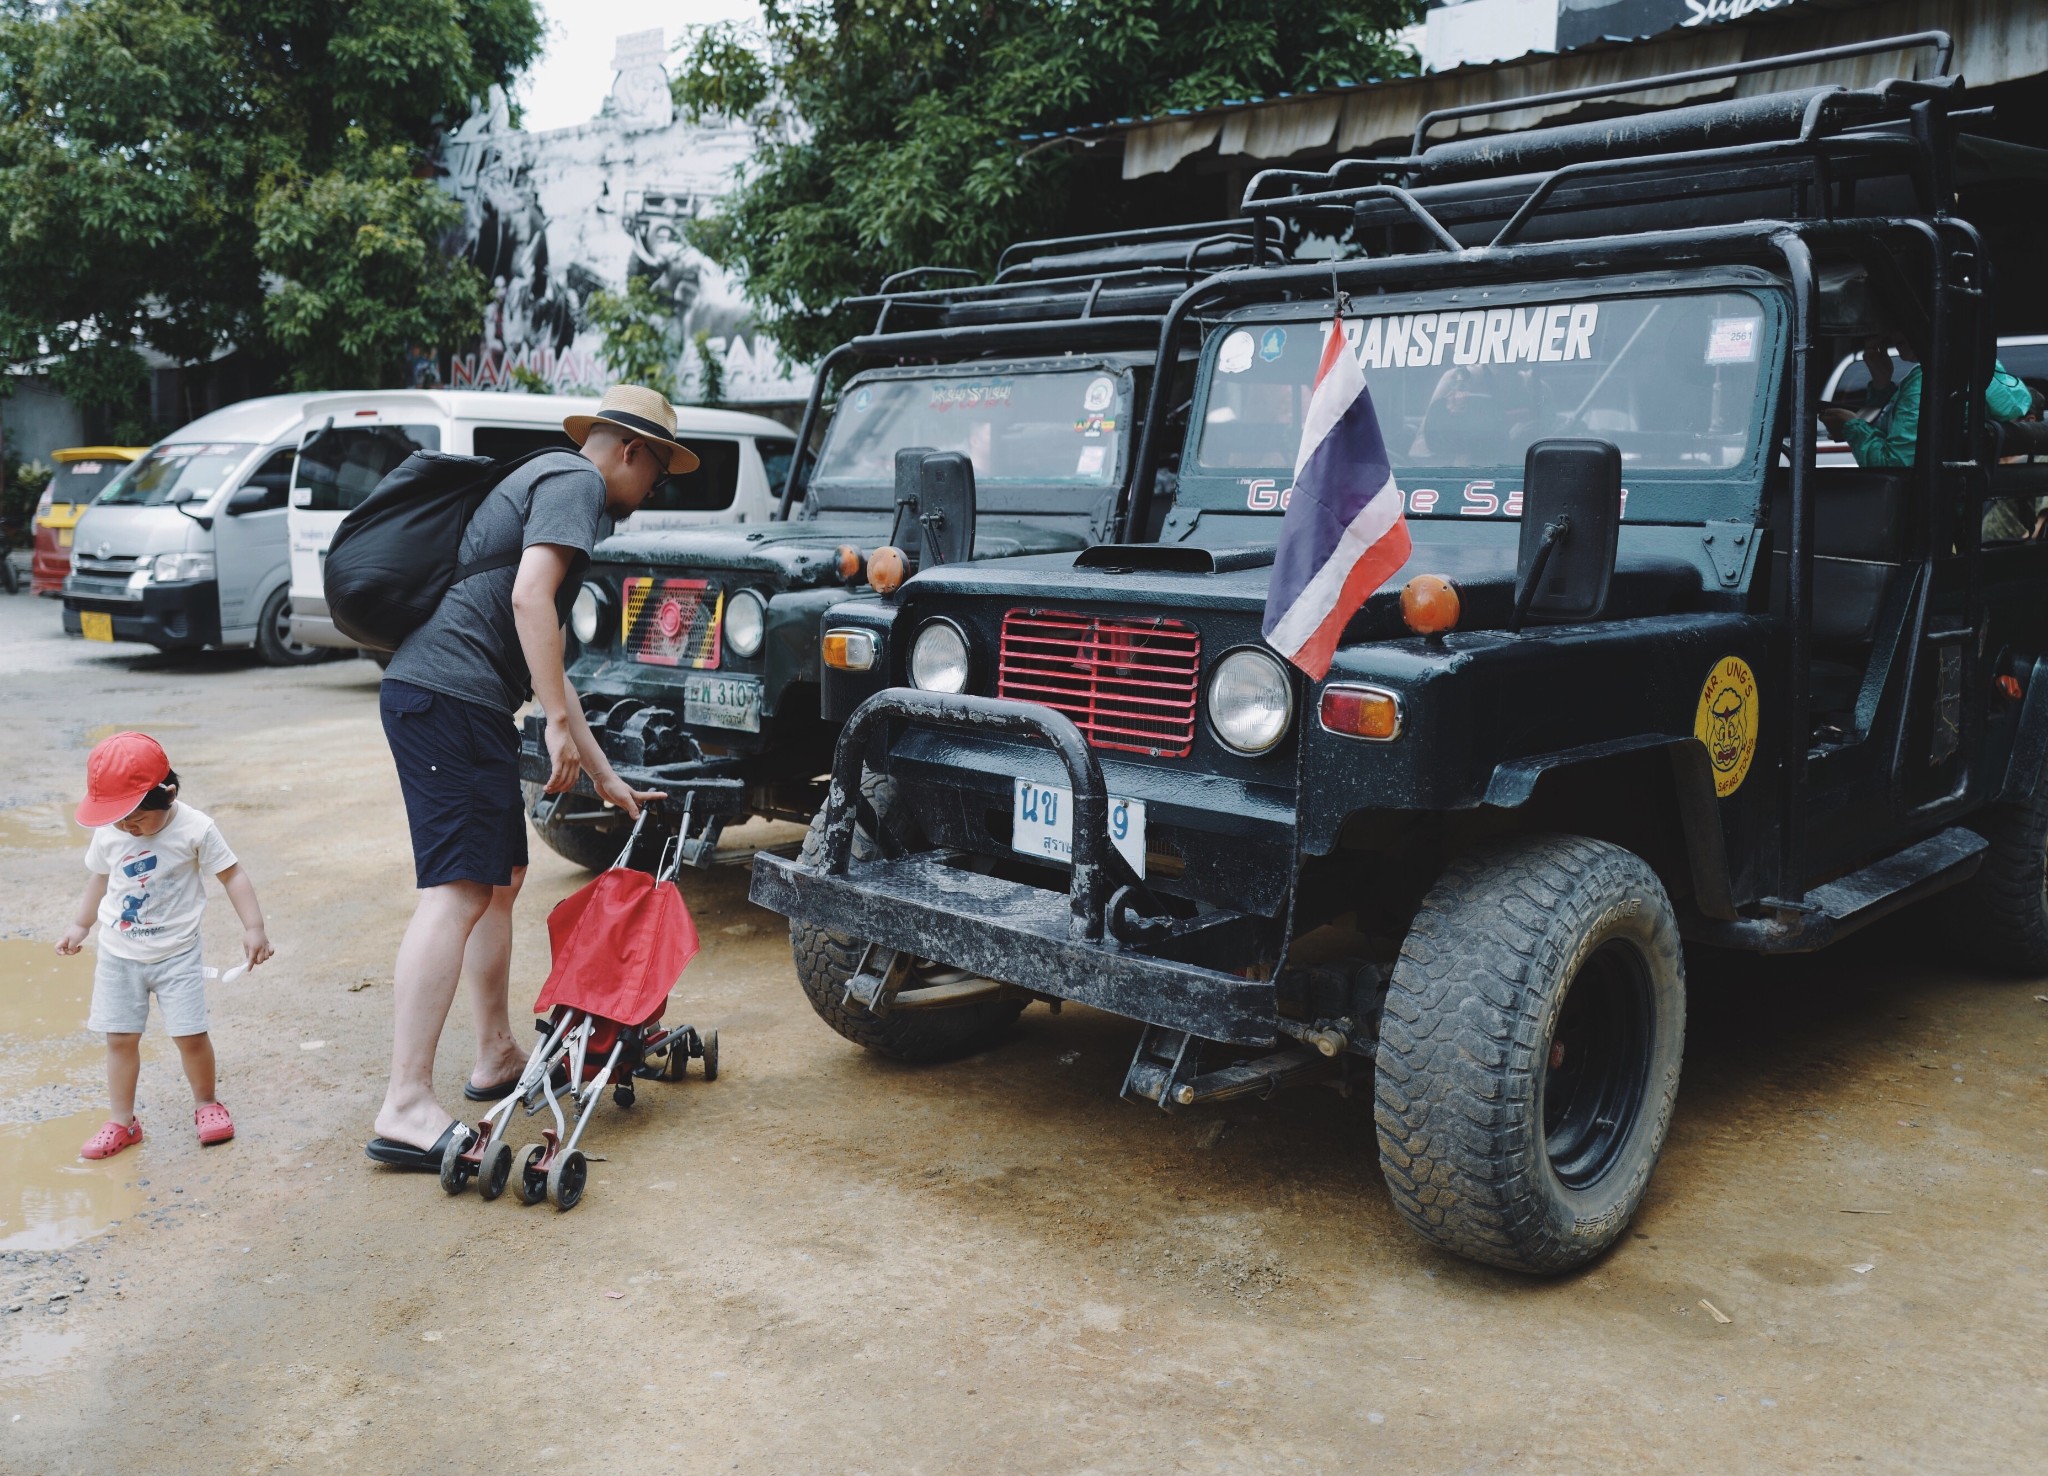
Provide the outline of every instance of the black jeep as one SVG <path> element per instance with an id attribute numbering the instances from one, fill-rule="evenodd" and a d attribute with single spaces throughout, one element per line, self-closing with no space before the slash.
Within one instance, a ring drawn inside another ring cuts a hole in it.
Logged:
<path id="1" fill-rule="evenodd" d="M 924 571 L 890 601 L 835 607 L 827 628 L 863 632 L 885 656 L 872 675 L 833 674 L 826 713 L 845 717 L 829 797 L 797 862 L 761 857 L 751 895 L 789 918 L 801 985 L 824 1020 L 862 1046 L 923 1060 L 987 1044 L 1032 1000 L 1076 1001 L 1144 1023 L 1123 1095 L 1173 1109 L 1322 1078 L 1371 1084 L 1382 1169 L 1400 1213 L 1433 1243 L 1502 1266 L 1553 1273 L 1595 1257 L 1629 1222 L 1666 1138 L 1686 1022 L 1682 939 L 1763 952 L 1810 950 L 1934 892 L 1958 947 L 1999 967 L 2048 971 L 2048 545 L 1979 539 L 1986 500 L 2042 492 L 2035 466 L 2004 466 L 1985 404 L 1995 320 L 1981 235 L 1951 207 L 1963 90 L 1946 76 L 1860 90 L 1831 86 L 1432 146 L 1426 120 L 1411 157 L 1256 178 L 1244 205 L 1254 224 L 1293 220 L 1346 243 L 1338 264 L 1218 274 L 1183 295 L 1166 328 L 1207 333 L 1174 502 L 1157 541 L 1141 539 L 1166 426 L 1156 397 L 1117 543 L 1066 555 Z M 1326 680 L 1308 682 L 1261 642 L 1268 578 L 1317 361 L 1338 316 L 1367 377 L 1412 532 L 1413 558 L 1348 624 Z M 1918 348 L 1922 415 L 1908 468 L 1816 467 L 1818 387 L 1838 356 L 1888 328 Z M 1923 42 L 1946 70 L 1946 36 L 1792 58 L 1802 63 Z M 1611 87 L 1608 92 L 1714 80 L 1764 63 Z M 924 643 L 965 650 L 964 662 L 919 662 Z"/>
<path id="2" fill-rule="evenodd" d="M 971 512 L 943 538 L 955 557 L 990 560 L 1079 548 L 1105 536 L 1123 506 L 1145 405 L 1184 419 L 1193 371 L 1192 346 L 1155 361 L 1165 313 L 1186 287 L 1221 266 L 1279 257 L 1273 236 L 1255 246 L 1246 221 L 1027 243 L 1009 249 L 989 284 L 920 286 L 960 274 L 929 268 L 890 279 L 875 298 L 876 330 L 834 351 L 820 367 L 797 442 L 809 447 L 829 384 L 839 390 L 816 460 L 794 460 L 775 523 L 617 536 L 597 548 L 570 622 L 580 648 L 569 675 L 605 752 L 629 783 L 669 794 L 688 862 L 711 865 L 724 827 L 752 815 L 807 821 L 821 801 L 836 728 L 820 720 L 820 615 L 869 578 L 868 555 L 895 548 L 914 568 L 928 538 L 917 505 L 924 457 L 952 458 Z M 597 805 L 586 781 L 566 797 L 541 796 L 548 765 L 537 716 L 527 721 L 522 768 L 537 830 L 556 851 L 587 867 L 608 865 L 627 833 L 620 815 Z M 1148 475 L 1171 480 L 1172 459 L 1155 457 Z"/>

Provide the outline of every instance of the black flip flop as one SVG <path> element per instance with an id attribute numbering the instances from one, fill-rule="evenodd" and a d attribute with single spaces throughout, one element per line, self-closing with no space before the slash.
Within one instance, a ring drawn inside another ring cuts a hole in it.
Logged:
<path id="1" fill-rule="evenodd" d="M 496 1102 L 512 1094 L 518 1087 L 521 1076 L 516 1075 L 502 1082 L 486 1087 L 478 1087 L 471 1083 L 465 1083 L 463 1094 L 466 1100 L 477 1102 Z M 561 1091 L 567 1084 L 566 1071 L 558 1065 L 551 1078 L 556 1091 Z"/>
<path id="2" fill-rule="evenodd" d="M 405 1171 L 436 1172 L 440 1170 L 444 1154 L 455 1132 L 466 1129 L 460 1121 L 450 1123 L 432 1147 L 423 1149 L 404 1142 L 381 1137 L 373 1138 L 366 1147 L 366 1155 L 377 1163 Z"/>

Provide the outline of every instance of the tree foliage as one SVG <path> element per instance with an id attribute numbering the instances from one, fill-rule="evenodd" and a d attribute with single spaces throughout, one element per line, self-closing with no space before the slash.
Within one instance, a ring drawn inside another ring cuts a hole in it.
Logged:
<path id="1" fill-rule="evenodd" d="M 688 43 L 672 89 L 686 115 L 747 116 L 762 142 L 753 172 L 716 215 L 697 223 L 692 239 L 714 259 L 740 273 L 755 311 L 790 353 L 813 358 L 844 338 L 853 326 L 832 304 L 875 287 L 888 273 L 924 263 L 987 268 L 1008 242 L 1059 228 L 1073 217 L 1079 172 L 1068 148 L 1026 149 L 1016 136 L 1078 123 L 1213 106 L 1230 100 L 1364 79 L 1410 63 L 1389 40 L 1390 31 L 1420 16 L 1417 0 L 919 0 L 766 0 L 758 32 L 729 25 L 701 28 Z"/>
<path id="2" fill-rule="evenodd" d="M 681 333 L 672 304 L 659 298 L 646 278 L 630 278 L 623 294 L 602 290 L 592 293 L 585 307 L 587 322 L 601 334 L 599 354 L 618 381 L 649 387 L 673 402 L 679 392 L 675 370 L 681 349 Z"/>
<path id="3" fill-rule="evenodd" d="M 108 401 L 142 372 L 135 351 L 144 343 L 182 363 L 204 362 L 230 346 L 284 353 L 300 383 L 396 383 L 407 343 L 427 335 L 440 347 L 469 324 L 467 268 L 417 250 L 439 227 L 416 174 L 441 129 L 466 114 L 471 97 L 509 80 L 538 54 L 542 28 L 532 0 L 77 0 L 55 6 L 0 0 L 0 353 L 13 365 L 48 363 L 59 384 Z M 283 288 L 266 312 L 267 286 Z"/>

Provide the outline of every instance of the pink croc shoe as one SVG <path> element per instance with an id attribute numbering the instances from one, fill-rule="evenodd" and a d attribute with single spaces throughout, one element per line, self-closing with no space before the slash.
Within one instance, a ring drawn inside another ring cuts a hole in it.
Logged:
<path id="1" fill-rule="evenodd" d="M 200 1143 L 205 1147 L 229 1141 L 235 1136 L 235 1129 L 230 1115 L 225 1105 L 216 1101 L 202 1105 L 195 1110 L 194 1117 Z"/>
<path id="2" fill-rule="evenodd" d="M 126 1126 L 109 1119 L 80 1150 L 80 1157 L 89 1160 L 105 1159 L 140 1143 L 144 1136 L 139 1119 L 132 1119 Z"/>

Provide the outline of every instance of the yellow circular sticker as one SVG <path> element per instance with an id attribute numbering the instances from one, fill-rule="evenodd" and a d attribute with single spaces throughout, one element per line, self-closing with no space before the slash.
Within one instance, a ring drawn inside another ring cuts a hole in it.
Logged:
<path id="1" fill-rule="evenodd" d="M 1725 798 L 1736 792 L 1744 781 L 1755 753 L 1759 724 L 1758 694 L 1753 671 L 1740 657 L 1729 656 L 1714 664 L 1703 686 L 1696 711 L 1695 736 L 1708 748 L 1717 797 Z"/>

